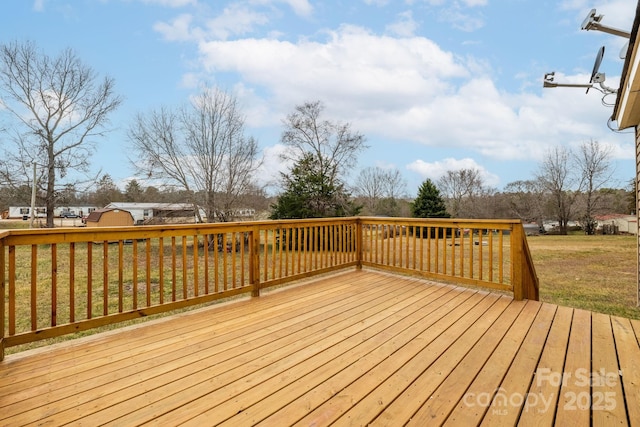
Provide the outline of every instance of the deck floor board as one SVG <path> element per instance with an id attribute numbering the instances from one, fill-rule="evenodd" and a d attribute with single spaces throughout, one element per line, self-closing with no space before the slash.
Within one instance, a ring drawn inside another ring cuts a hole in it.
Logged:
<path id="1" fill-rule="evenodd" d="M 0 365 L 0 425 L 9 425 L 219 425 L 239 426 L 334 425 L 567 425 L 640 425 L 640 322 L 622 318 L 533 301 L 516 301 L 505 295 L 372 270 L 343 272 L 263 293 L 262 297 L 239 299 L 129 327 L 8 356 Z"/>

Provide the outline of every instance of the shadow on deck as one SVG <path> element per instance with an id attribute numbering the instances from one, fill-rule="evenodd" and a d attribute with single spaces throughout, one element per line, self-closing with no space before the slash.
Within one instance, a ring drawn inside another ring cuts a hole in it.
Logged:
<path id="1" fill-rule="evenodd" d="M 126 425 L 150 423 L 165 425 L 330 425 L 511 425 L 515 423 L 543 425 L 640 425 L 640 322 L 531 300 L 515 301 L 512 297 L 479 290 L 437 284 L 427 280 L 369 270 L 343 272 L 266 293 L 259 298 L 240 300 L 10 356 L 0 363 L 0 425 L 46 424 L 57 425 L 68 423 Z"/>

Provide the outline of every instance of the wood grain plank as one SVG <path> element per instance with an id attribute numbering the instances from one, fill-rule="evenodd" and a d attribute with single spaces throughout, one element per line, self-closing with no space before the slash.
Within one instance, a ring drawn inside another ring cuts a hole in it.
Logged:
<path id="1" fill-rule="evenodd" d="M 591 313 L 585 310 L 575 309 L 572 321 L 564 370 L 566 381 L 562 382 L 559 396 L 555 423 L 559 425 L 576 426 L 590 426 L 590 389 L 589 382 L 583 380 L 584 374 L 589 374 L 591 370 Z"/>
<path id="2" fill-rule="evenodd" d="M 407 425 L 423 426 L 428 424 L 438 425 L 443 423 L 459 401 L 464 398 L 464 394 L 471 383 L 489 359 L 526 305 L 527 301 L 511 301 L 507 308 L 481 338 L 430 396 L 425 396 L 426 400 L 420 409 L 412 416 L 410 421 Z M 420 393 L 428 394 L 426 389 L 420 389 Z"/>
<path id="3" fill-rule="evenodd" d="M 510 396 L 524 396 L 529 388 L 556 311 L 556 306 L 548 304 L 543 304 L 535 320 L 530 326 L 522 324 L 522 328 L 528 328 L 528 332 L 512 363 L 503 380 L 497 389 L 485 389 L 493 398 L 490 405 L 486 410 L 481 425 L 493 426 L 514 425 L 518 419 L 521 408 L 517 405 L 525 403 L 518 400 L 514 401 L 510 400 Z"/>
<path id="4" fill-rule="evenodd" d="M 528 398 L 521 413 L 519 423 L 525 426 L 550 426 L 554 424 L 555 415 L 565 362 L 573 313 L 573 309 L 565 307 L 558 307 L 541 357 L 535 372 L 535 376 L 530 388 Z"/>
<path id="5" fill-rule="evenodd" d="M 248 338 L 255 342 L 260 342 L 260 337 L 268 342 L 278 336 L 291 334 L 291 329 L 284 318 L 277 317 L 271 327 L 266 326 L 261 330 L 253 331 L 255 322 L 246 323 L 243 328 L 231 333 L 227 329 L 233 329 L 233 318 L 229 323 L 209 324 L 213 331 L 205 329 L 198 335 L 203 342 L 199 344 L 192 341 L 185 341 L 185 336 L 178 337 L 177 344 L 181 340 L 183 345 L 181 349 L 169 349 L 164 353 L 168 359 L 151 357 L 143 352 L 136 355 L 128 354 L 132 357 L 123 359 L 125 363 L 113 361 L 111 357 L 101 359 L 94 353 L 95 367 L 99 367 L 107 382 L 113 381 L 114 378 L 125 377 L 131 372 L 144 372 L 144 367 L 155 367 L 176 359 L 189 360 L 197 360 L 198 352 L 206 351 L 216 345 L 222 345 L 228 350 L 237 345 L 242 337 Z M 315 312 L 308 307 L 309 300 L 305 299 L 298 315 L 290 315 L 285 318 L 291 322 L 302 324 L 298 327 L 302 329 L 307 325 L 305 321 L 312 323 L 316 321 L 313 317 L 318 318 L 348 310 L 349 306 L 344 303 L 345 299 L 338 294 L 332 297 L 334 306 L 329 306 L 319 312 Z M 72 371 L 61 374 L 59 380 L 63 387 L 68 387 L 71 381 L 74 390 L 81 386 L 75 367 L 71 366 Z M 385 298 L 385 288 L 381 287 L 371 291 L 372 297 Z M 89 368 L 83 371 L 89 374 L 86 379 L 89 387 L 95 382 L 95 374 Z M 52 391 L 52 383 L 56 384 L 50 373 L 46 380 L 47 392 Z M 12 401 L 19 401 L 17 385 L 10 396 Z M 351 301 L 362 301 L 362 295 L 357 293 L 351 297 Z M 260 319 L 259 314 L 250 309 L 251 304 L 244 309 L 250 313 L 255 313 L 256 319 Z M 162 343 L 156 343 L 156 351 L 163 350 Z M 25 395 L 32 395 L 34 390 L 26 388 Z M 107 348 L 118 345 L 113 343 L 105 343 Z M 127 355 L 120 345 L 123 357 Z M 296 313 L 296 310 L 291 311 L 291 307 L 287 307 L 289 312 Z M 324 300 L 319 303 L 321 307 L 325 306 Z M 66 378 L 73 375 L 73 382 Z M 189 340 L 199 339 L 191 335 Z M 150 330 L 151 326 L 140 330 Z M 139 335 L 141 331 L 131 331 Z M 224 308 L 232 309 L 232 305 Z M 26 401 L 20 403 L 25 406 Z M 332 312 L 332 307 L 337 311 Z"/>
<path id="6" fill-rule="evenodd" d="M 626 426 L 628 422 L 624 402 L 619 401 L 624 396 L 622 388 L 622 379 L 619 374 L 620 370 L 613 334 L 610 316 L 599 313 L 592 313 L 592 334 L 591 397 L 592 423 L 593 427 Z"/>
<path id="7" fill-rule="evenodd" d="M 490 403 L 490 399 L 479 401 L 478 396 L 483 397 L 489 392 L 493 392 L 498 388 L 523 342 L 541 307 L 541 303 L 529 301 L 483 368 L 476 376 L 463 397 L 458 403 L 445 422 L 445 425 L 463 426 L 476 425 L 480 423 Z"/>
<path id="8" fill-rule="evenodd" d="M 618 357 L 619 365 L 622 377 L 622 385 L 624 392 L 624 397 L 618 396 L 615 397 L 617 404 L 622 404 L 626 401 L 627 412 L 630 425 L 640 425 L 640 388 L 640 354 L 640 349 L 637 336 L 635 334 L 631 320 L 615 316 L 611 316 L 611 321 Z"/>
<path id="9" fill-rule="evenodd" d="M 450 326 L 435 340 L 406 362 L 394 372 L 378 372 L 380 385 L 373 389 L 369 388 L 369 393 L 338 418 L 333 425 L 367 425 L 409 385 L 418 373 L 422 372 L 428 367 L 468 329 L 472 327 L 478 317 L 491 308 L 498 300 L 497 295 L 492 294 L 485 297 Z"/>
<path id="10" fill-rule="evenodd" d="M 243 409 L 243 401 L 237 396 L 269 380 L 273 380 L 279 387 L 287 384 L 286 380 L 298 365 L 305 363 L 310 359 L 316 360 L 318 354 L 327 351 L 331 359 L 342 352 L 349 351 L 366 336 L 387 326 L 386 318 L 402 305 L 409 307 L 422 296 L 414 288 L 393 297 L 382 297 L 368 305 L 344 314 L 332 321 L 324 320 L 304 330 L 305 336 L 300 337 L 294 334 L 252 351 L 256 357 L 252 363 L 237 365 L 237 359 L 246 357 L 250 352 L 231 359 L 225 370 L 218 375 L 215 381 L 202 381 L 200 373 L 191 381 L 187 378 L 184 386 L 179 387 L 177 382 L 171 385 L 172 393 L 168 393 L 164 390 L 141 396 L 141 400 L 148 405 L 143 408 L 130 401 L 124 402 L 125 406 L 137 409 L 129 415 L 120 419 L 117 424 L 123 423 L 130 424 L 156 419 L 167 425 L 176 425 L 213 407 L 221 406 L 207 417 L 208 423 L 216 423 L 234 414 Z M 116 410 L 121 413 L 127 413 L 121 404 Z M 434 290 L 424 288 L 422 292 L 430 293 Z M 185 397 L 189 403 L 185 403 Z"/>
<path id="11" fill-rule="evenodd" d="M 437 389 L 449 376 L 454 369 L 479 345 L 479 341 L 485 338 L 483 345 L 485 351 L 491 351 L 491 340 L 499 340 L 497 336 L 491 337 L 486 333 L 504 313 L 512 300 L 511 298 L 501 298 L 470 327 L 430 366 L 423 372 L 388 406 L 382 412 L 370 425 L 375 426 L 387 425 L 398 420 L 405 422 L 416 421 L 415 425 L 422 425 L 429 420 L 428 410 L 420 413 L 420 408 L 429 401 Z M 475 354 L 469 357 L 474 358 Z"/>
<path id="12" fill-rule="evenodd" d="M 146 410 L 154 411 L 158 408 L 150 403 L 174 399 L 177 406 L 181 406 L 186 402 L 182 399 L 186 393 L 188 402 L 190 395 L 197 396 L 198 389 L 209 390 L 212 386 L 216 388 L 243 377 L 250 362 L 256 370 L 265 359 L 271 364 L 288 354 L 294 354 L 299 350 L 313 345 L 322 339 L 339 340 L 340 336 L 336 331 L 354 319 L 365 321 L 369 315 L 367 309 L 370 305 L 394 303 L 386 294 L 381 294 L 371 302 L 358 302 L 353 304 L 360 304 L 327 319 L 321 312 L 310 324 L 294 328 L 293 334 L 286 331 L 292 327 L 284 325 L 282 334 L 267 334 L 263 340 L 239 340 L 231 349 L 227 344 L 211 348 L 178 360 L 171 364 L 164 364 L 150 372 L 146 373 L 147 378 L 130 377 L 98 386 L 94 392 L 100 397 L 95 401 L 83 396 L 72 396 L 64 402 L 58 401 L 46 409 L 61 411 L 42 420 L 54 422 L 58 419 L 69 422 L 81 407 L 85 414 L 82 419 L 88 419 L 88 414 L 103 410 L 120 415 L 135 411 L 144 416 Z M 278 350 L 265 353 L 262 345 L 275 345 Z M 412 288 L 405 286 L 401 294 L 409 295 L 413 292 Z M 160 406 L 161 410 L 166 411 L 165 406 Z M 259 359 L 260 363 L 252 362 Z"/>
<path id="13" fill-rule="evenodd" d="M 433 294 L 415 311 L 394 325 L 393 329 L 389 328 L 378 335 L 373 337 L 379 345 L 360 357 L 352 357 L 352 352 L 344 353 L 334 360 L 329 360 L 324 365 L 291 383 L 286 387 L 271 393 L 261 401 L 247 408 L 240 414 L 227 420 L 227 425 L 253 425 L 263 421 L 267 425 L 290 425 L 307 414 L 311 408 L 315 408 L 329 399 L 339 390 L 343 389 L 382 362 L 404 345 L 408 345 L 432 324 L 471 296 L 470 292 L 461 293 L 454 290 L 440 289 L 437 294 Z M 368 350 L 369 342 L 363 342 L 357 346 L 357 351 Z M 393 330 L 404 328 L 402 331 L 393 335 Z M 404 327 L 408 322 L 410 326 Z"/>

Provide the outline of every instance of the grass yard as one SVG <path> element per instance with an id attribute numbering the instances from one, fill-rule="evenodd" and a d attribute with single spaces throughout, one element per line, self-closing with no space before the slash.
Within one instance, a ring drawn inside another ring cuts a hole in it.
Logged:
<path id="1" fill-rule="evenodd" d="M 528 240 L 534 263 L 540 282 L 540 299 L 546 302 L 631 318 L 640 319 L 640 310 L 637 306 L 637 252 L 636 236 L 588 236 L 580 234 L 565 236 L 531 236 Z"/>

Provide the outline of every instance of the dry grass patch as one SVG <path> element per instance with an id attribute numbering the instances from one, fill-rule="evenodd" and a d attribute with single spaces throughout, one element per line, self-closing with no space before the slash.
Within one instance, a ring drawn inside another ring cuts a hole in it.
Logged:
<path id="1" fill-rule="evenodd" d="M 566 236 L 535 236 L 528 239 L 537 274 L 540 281 L 540 299 L 546 302 L 631 318 L 640 319 L 640 310 L 637 306 L 637 253 L 636 236 L 588 236 L 578 234 Z"/>

